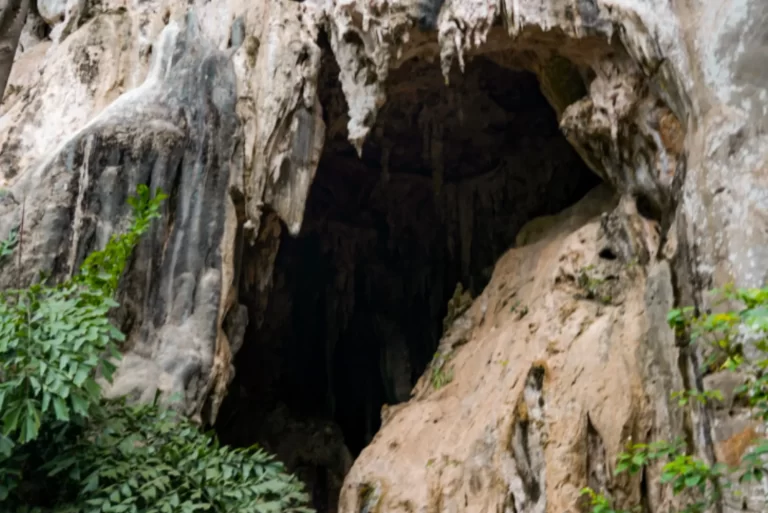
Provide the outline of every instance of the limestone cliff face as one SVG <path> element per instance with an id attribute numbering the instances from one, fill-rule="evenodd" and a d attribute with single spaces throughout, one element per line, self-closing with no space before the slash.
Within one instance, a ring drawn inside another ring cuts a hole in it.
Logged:
<path id="1" fill-rule="evenodd" d="M 652 436 L 666 437 L 683 429 L 683 415 L 670 404 L 664 390 L 681 388 L 673 336 L 659 329 L 672 302 L 669 264 L 660 261 L 643 268 L 612 257 L 618 249 L 609 239 L 599 216 L 616 205 L 610 195 L 599 189 L 563 214 L 534 243 L 509 251 L 499 260 L 489 285 L 462 317 L 457 319 L 440 346 L 447 357 L 439 371 L 453 375 L 451 382 L 436 387 L 435 372 L 425 373 L 410 402 L 389 413 L 380 432 L 356 462 L 341 496 L 342 511 L 358 511 L 361 505 L 369 511 L 579 511 L 579 490 L 587 485 L 610 492 L 623 505 L 639 504 L 643 496 L 653 511 L 666 511 L 671 499 L 658 491 L 658 474 L 637 477 L 633 482 L 613 477 L 614 461 L 629 437 L 640 441 Z M 461 345 L 450 334 L 459 330 L 466 332 Z"/>
<path id="2" fill-rule="evenodd" d="M 420 99 L 444 96 L 439 90 L 402 87 L 414 62 L 441 70 L 447 90 L 477 60 L 534 73 L 568 141 L 606 185 L 571 209 L 520 234 L 518 247 L 501 256 L 490 281 L 462 320 L 472 329 L 452 351 L 453 381 L 436 392 L 429 387 L 429 368 L 410 402 L 398 406 L 346 477 L 338 511 L 577 511 L 577 490 L 584 485 L 603 486 L 628 503 L 643 495 L 652 511 L 660 511 L 672 499 L 661 494 L 653 474 L 631 483 L 612 478 L 612 461 L 626 438 L 669 437 L 687 430 L 702 456 L 716 458 L 719 445 L 744 427 L 727 412 L 698 412 L 687 420 L 666 403 L 670 390 L 718 382 L 698 375 L 696 355 L 678 349 L 663 320 L 667 309 L 679 303 L 706 306 L 705 290 L 733 279 L 740 285 L 761 285 L 768 277 L 768 125 L 768 8 L 762 0 L 444 0 L 304 0 L 239 1 L 4 0 L 0 7 L 0 237 L 18 228 L 23 235 L 18 255 L 1 270 L 0 287 L 28 283 L 41 271 L 64 276 L 127 221 L 126 197 L 140 182 L 169 192 L 163 219 L 144 240 L 123 281 L 118 321 L 128 334 L 125 357 L 110 393 L 148 399 L 157 390 L 182 393 L 185 413 L 213 424 L 233 375 L 233 356 L 243 344 L 245 326 L 264 323 L 282 231 L 294 236 L 302 230 L 308 195 L 325 146 L 341 134 L 364 159 L 367 141 L 386 141 L 376 122 L 398 94 Z M 444 142 L 454 116 L 465 122 L 458 99 L 449 109 L 412 114 L 424 137 L 424 156 L 438 191 L 457 157 Z M 467 223 L 461 200 L 456 215 L 462 241 L 478 227 Z M 398 148 L 381 144 L 381 170 L 389 178 L 389 155 Z M 339 95 L 323 92 L 331 68 Z M 483 114 L 473 123 L 502 123 Z M 463 242 L 458 250 L 468 259 L 473 249 Z M 251 295 L 249 306 L 240 303 L 243 289 Z"/>

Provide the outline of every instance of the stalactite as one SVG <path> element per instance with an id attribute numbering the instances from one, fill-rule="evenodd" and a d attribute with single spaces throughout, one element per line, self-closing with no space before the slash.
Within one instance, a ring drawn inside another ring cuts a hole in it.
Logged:
<path id="1" fill-rule="evenodd" d="M 459 238 L 461 249 L 461 268 L 462 276 L 468 276 L 470 271 L 471 259 L 472 241 L 474 222 L 474 201 L 475 195 L 473 190 L 461 190 L 458 197 L 459 201 L 457 208 L 459 216 Z"/>
<path id="2" fill-rule="evenodd" d="M 381 159 L 382 181 L 385 185 L 389 182 L 390 178 L 389 161 L 390 161 L 391 149 L 389 145 L 383 147 Z"/>
<path id="3" fill-rule="evenodd" d="M 425 165 L 429 165 L 431 161 L 430 143 L 432 142 L 432 137 L 431 133 L 432 125 L 432 119 L 428 107 L 422 107 L 419 113 L 418 120 L 418 126 L 421 132 L 422 143 L 421 160 Z"/>
<path id="4" fill-rule="evenodd" d="M 436 196 L 440 196 L 442 191 L 444 178 L 443 143 L 444 131 L 444 127 L 443 123 L 437 121 L 432 124 L 430 143 L 430 162 L 432 170 L 433 184 L 433 191 Z"/>

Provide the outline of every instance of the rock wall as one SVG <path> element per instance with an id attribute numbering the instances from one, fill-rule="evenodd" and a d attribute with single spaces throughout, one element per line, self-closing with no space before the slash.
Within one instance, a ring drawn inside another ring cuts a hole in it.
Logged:
<path id="1" fill-rule="evenodd" d="M 228 191 L 238 176 L 233 174 L 234 138 L 237 131 L 235 77 L 229 58 L 201 39 L 192 14 L 187 25 L 168 24 L 157 44 L 156 57 L 144 83 L 113 102 L 28 171 L 15 167 L 11 151 L 4 153 L 6 177 L 16 180 L 1 201 L 3 230 L 19 229 L 21 233 L 20 257 L 6 264 L 2 280 L 5 287 L 33 281 L 41 269 L 55 276 L 70 275 L 93 248 L 102 247 L 114 230 L 124 228 L 129 210 L 126 200 L 140 182 L 169 192 L 170 198 L 164 206 L 164 219 L 140 245 L 122 283 L 120 294 L 123 304 L 116 316 L 130 338 L 129 351 L 110 392 L 151 399 L 156 388 L 184 395 L 187 414 L 198 414 L 219 380 L 227 377 L 208 374 L 226 372 L 217 359 L 229 357 L 220 353 L 227 340 L 219 319 L 233 306 L 224 284 L 233 281 L 234 203 Z M 104 37 L 125 21 L 97 19 L 92 22 L 92 33 Z M 42 111 L 31 112 L 41 101 L 35 90 L 27 108 L 17 110 L 21 116 L 42 116 Z M 12 127 L 17 133 L 36 125 L 30 122 Z"/>
<path id="2" fill-rule="evenodd" d="M 40 270 L 64 276 L 126 221 L 125 197 L 140 182 L 170 191 L 163 219 L 143 243 L 125 276 L 118 319 L 129 335 L 125 359 L 112 392 L 148 398 L 155 390 L 183 392 L 185 413 L 213 423 L 232 374 L 232 354 L 240 346 L 247 315 L 238 298 L 244 248 L 249 247 L 248 283 L 267 300 L 281 229 L 297 234 L 327 131 L 317 93 L 323 52 L 335 59 L 348 113 L 347 136 L 359 153 L 386 101 L 389 73 L 414 57 L 438 60 L 445 76 L 480 53 L 500 65 L 533 71 L 559 118 L 561 129 L 591 168 L 617 192 L 618 201 L 598 221 L 586 219 L 503 257 L 492 283 L 517 291 L 529 310 L 523 318 L 493 310 L 505 300 L 492 285 L 470 311 L 479 325 L 472 342 L 456 355 L 457 379 L 440 393 L 419 396 L 391 419 L 348 476 L 340 511 L 359 510 L 359 501 L 407 511 L 482 509 L 491 505 L 509 511 L 574 511 L 573 492 L 587 480 L 623 490 L 627 499 L 638 498 L 640 484 L 612 482 L 605 471 L 624 436 L 667 436 L 684 425 L 666 408 L 666 396 L 681 383 L 705 386 L 694 354 L 680 354 L 663 325 L 663 311 L 675 303 L 708 306 L 704 291 L 717 284 L 761 285 L 767 277 L 768 136 L 767 7 L 761 0 L 568 0 L 400 0 L 151 1 L 79 0 L 55 2 L 7 0 L 0 5 L 0 183 L 0 235 L 21 228 L 20 256 L 3 269 L 0 286 L 30 282 Z M 692 440 L 706 458 L 738 430 L 727 412 L 700 411 L 689 420 Z M 617 305 L 574 299 L 577 266 L 591 263 L 621 284 Z M 645 495 L 653 511 L 667 503 L 649 476 Z M 604 238 L 615 259 L 600 259 Z M 573 311 L 557 323 L 550 323 L 560 308 Z"/>
<path id="3" fill-rule="evenodd" d="M 668 263 L 660 262 L 645 268 L 613 257 L 620 251 L 600 215 L 616 205 L 611 194 L 599 189 L 559 216 L 546 231 L 525 246 L 510 250 L 499 260 L 490 283 L 442 340 L 440 353 L 449 355 L 440 370 L 454 378 L 444 386 L 435 387 L 434 371 L 428 370 L 414 390 L 414 399 L 388 413 L 381 431 L 356 462 L 341 493 L 341 511 L 502 511 L 509 512 L 580 511 L 579 490 L 589 485 L 612 493 L 621 508 L 640 503 L 642 496 L 654 511 L 666 511 L 672 500 L 657 487 L 658 473 L 631 479 L 612 477 L 616 457 L 630 436 L 636 441 L 683 431 L 683 418 L 663 390 L 682 388 L 672 334 L 658 328 L 673 300 Z M 456 331 L 463 331 L 462 343 L 457 345 Z"/>

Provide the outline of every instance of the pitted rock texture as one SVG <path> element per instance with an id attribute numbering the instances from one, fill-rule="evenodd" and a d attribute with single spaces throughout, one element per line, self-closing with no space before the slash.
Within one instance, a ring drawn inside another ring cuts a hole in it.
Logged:
<path id="1" fill-rule="evenodd" d="M 532 309 L 522 320 L 492 312 L 469 345 L 457 354 L 457 380 L 442 391 L 409 404 L 394 414 L 348 477 L 340 511 L 352 511 L 357 496 L 396 508 L 461 507 L 461 493 L 479 512 L 486 504 L 513 511 L 573 511 L 572 492 L 585 482 L 607 481 L 619 497 L 637 498 L 639 483 L 618 483 L 604 476 L 626 429 L 644 436 L 672 436 L 682 425 L 662 404 L 679 381 L 709 387 L 698 371 L 697 354 L 682 353 L 679 366 L 660 312 L 675 303 L 708 307 L 706 289 L 732 281 L 743 286 L 761 286 L 768 277 L 768 233 L 764 228 L 768 206 L 768 98 L 767 5 L 761 0 L 441 0 L 222 0 L 183 2 L 177 0 L 36 2 L 4 0 L 0 7 L 0 237 L 24 223 L 24 245 L 0 278 L 3 287 L 30 280 L 39 270 L 60 275 L 72 272 L 84 255 L 126 222 L 125 197 L 138 182 L 166 186 L 172 194 L 162 220 L 141 247 L 124 280 L 118 318 L 131 339 L 114 393 L 184 392 L 183 410 L 212 423 L 231 375 L 231 360 L 249 314 L 265 313 L 282 230 L 297 235 L 303 226 L 307 198 L 326 141 L 341 132 L 363 156 L 389 101 L 393 78 L 412 59 L 433 60 L 446 79 L 481 55 L 501 66 L 534 72 L 568 139 L 584 160 L 620 197 L 597 221 L 547 220 L 518 237 L 520 244 L 537 240 L 502 259 L 494 275 L 498 280 L 508 259 L 515 260 L 514 279 Z M 622 306 L 576 302 L 576 313 L 602 327 L 598 346 L 576 350 L 586 339 L 565 319 L 546 326 L 571 363 L 546 354 L 546 342 L 521 327 L 537 316 L 548 320 L 570 280 L 552 285 L 552 270 L 599 257 L 604 242 L 610 246 L 615 265 L 633 263 L 640 269 L 630 276 L 617 271 Z M 692 440 L 702 456 L 723 458 L 732 438 L 750 429 L 736 413 L 703 410 L 692 413 Z M 319 91 L 323 59 L 335 60 L 348 119 L 346 127 L 326 126 Z M 576 376 L 580 398 L 564 384 L 579 362 L 593 370 L 605 389 Z M 433 419 L 467 419 L 475 424 L 452 423 L 445 444 L 416 442 L 436 434 Z M 509 365 L 490 373 L 483 366 L 504 337 Z M 472 400 L 492 380 L 512 407 L 490 408 L 492 394 Z M 245 280 L 258 297 L 248 311 L 239 305 L 239 287 Z M 437 137 L 428 167 L 438 177 L 444 157 Z M 652 512 L 667 502 L 651 484 L 646 493 Z M 422 123 L 424 136 L 434 137 L 440 119 Z M 563 433 L 554 413 L 581 427 Z M 445 453 L 461 464 L 426 464 Z M 490 286 L 481 297 L 490 304 L 501 304 Z M 535 298 L 524 283 L 531 277 L 541 288 Z M 401 414 L 412 421 L 406 431 L 396 425 Z M 541 379 L 535 358 L 545 358 Z M 246 255 L 248 279 L 240 279 Z M 563 434 L 559 446 L 545 442 Z M 397 450 L 390 441 L 415 450 Z"/>

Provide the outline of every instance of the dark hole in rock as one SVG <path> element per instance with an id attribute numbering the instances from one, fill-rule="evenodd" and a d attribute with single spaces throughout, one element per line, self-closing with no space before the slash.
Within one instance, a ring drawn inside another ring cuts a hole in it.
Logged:
<path id="1" fill-rule="evenodd" d="M 507 510 L 511 513 L 517 513 L 517 510 L 515 500 L 513 493 L 508 491 L 507 494 Z"/>
<path id="2" fill-rule="evenodd" d="M 636 193 L 635 198 L 636 206 L 638 214 L 649 220 L 660 222 L 662 218 L 662 214 L 661 210 L 650 197 L 643 193 Z"/>
<path id="3" fill-rule="evenodd" d="M 587 414 L 587 449 L 586 453 L 587 467 L 588 486 L 593 490 L 603 493 L 607 492 L 608 478 L 606 474 L 606 458 L 604 442 L 601 436 L 592 422 L 591 418 Z"/>
<path id="4" fill-rule="evenodd" d="M 257 442 L 274 453 L 307 482 L 318 512 L 335 511 L 341 482 L 351 462 L 370 441 L 380 427 L 381 406 L 405 401 L 436 350 L 448 301 L 460 281 L 476 296 L 486 286 L 496 259 L 512 245 L 521 227 L 534 217 L 554 214 L 575 202 L 599 183 L 559 132 L 555 115 L 542 95 L 533 74 L 500 67 L 489 60 L 476 57 L 462 77 L 457 71 L 447 89 L 437 66 L 414 58 L 390 74 L 387 103 L 382 109 L 359 158 L 347 139 L 347 106 L 337 80 L 338 69 L 331 58 L 325 58 L 320 91 L 326 130 L 326 145 L 306 206 L 303 228 L 295 238 L 283 227 L 268 298 L 248 281 L 259 255 L 259 247 L 247 249 L 243 257 L 242 301 L 248 305 L 251 322 L 235 362 L 236 374 L 219 416 L 218 430 L 223 442 L 242 447 Z"/>
<path id="5" fill-rule="evenodd" d="M 650 499 L 651 495 L 649 485 L 648 483 L 647 468 L 643 468 L 642 470 L 640 488 L 640 498 L 641 503 L 640 506 L 640 510 L 644 513 L 650 512 L 652 511 Z"/>
<path id="6" fill-rule="evenodd" d="M 543 387 L 546 370 L 543 366 L 539 365 L 533 365 L 529 371 L 526 381 L 526 386 L 536 391 L 541 391 Z"/>
<path id="7" fill-rule="evenodd" d="M 599 252 L 599 257 L 606 260 L 615 260 L 617 259 L 617 255 L 609 248 L 605 248 Z"/>

